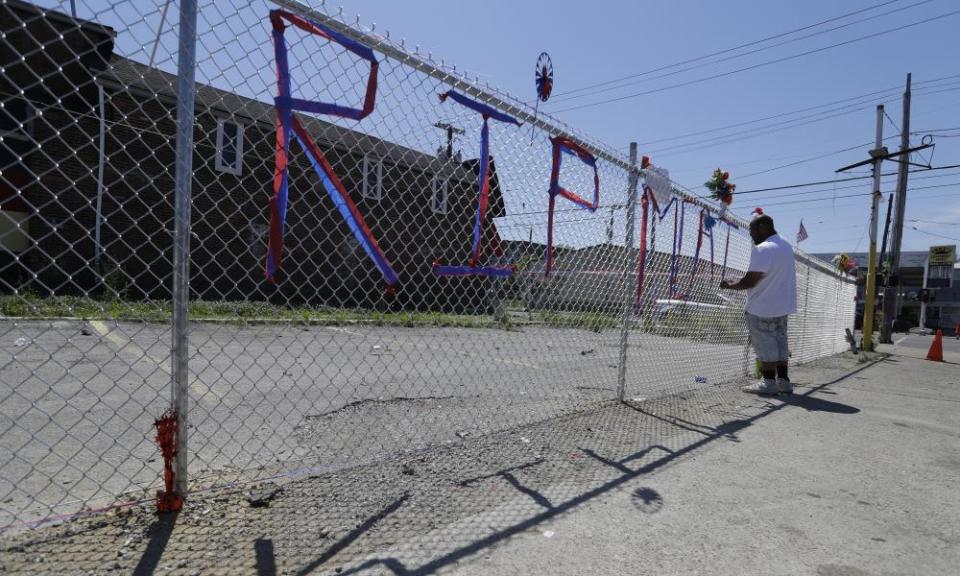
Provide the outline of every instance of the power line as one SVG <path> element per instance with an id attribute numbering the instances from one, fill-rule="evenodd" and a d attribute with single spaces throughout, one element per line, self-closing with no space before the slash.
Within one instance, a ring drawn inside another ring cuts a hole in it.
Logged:
<path id="1" fill-rule="evenodd" d="M 820 181 L 766 188 L 756 189 L 736 192 L 737 195 L 798 188 L 819 185 L 830 184 L 842 182 L 872 178 L 872 174 L 863 176 L 849 177 L 840 179 Z M 949 169 L 960 168 L 960 164 L 935 167 L 928 169 L 922 169 L 920 168 L 907 171 L 910 173 Z M 897 175 L 897 172 L 888 172 L 881 175 L 884 176 L 892 176 Z"/>
<path id="2" fill-rule="evenodd" d="M 952 131 L 956 131 L 960 130 L 960 127 L 952 127 L 948 128 L 934 128 L 925 130 L 915 131 L 911 131 L 910 134 L 913 135 L 938 132 L 943 131 L 943 132 Z"/>
<path id="3" fill-rule="evenodd" d="M 823 200 L 834 198 L 837 190 L 844 190 L 862 188 L 863 184 L 855 184 L 851 185 L 826 189 L 811 190 L 800 192 L 794 192 L 788 196 L 784 195 L 774 195 L 749 198 L 752 203 L 760 202 L 764 202 L 768 200 L 776 200 L 788 197 L 790 198 L 801 195 L 818 194 L 832 194 L 829 196 L 823 196 Z M 960 176 L 960 174 L 953 173 L 944 174 L 925 176 L 921 176 L 913 178 L 914 181 L 936 178 L 953 177 Z"/>
<path id="4" fill-rule="evenodd" d="M 914 226 L 912 226 L 911 229 L 922 234 L 924 234 L 937 237 L 951 240 L 960 241 L 960 238 L 953 237 L 921 230 Z"/>
<path id="5" fill-rule="evenodd" d="M 890 116 L 886 111 L 884 108 L 883 113 L 886 118 L 897 132 L 901 132 L 901 130 L 899 127 Z"/>
<path id="6" fill-rule="evenodd" d="M 872 142 L 863 142 L 852 146 L 824 154 L 806 158 L 801 160 L 760 171 L 755 172 L 744 175 L 738 175 L 736 179 L 742 180 L 746 178 L 771 172 L 785 168 L 832 156 L 836 154 L 857 149 L 872 144 Z M 888 136 L 884 141 L 894 138 L 896 136 Z"/>
<path id="7" fill-rule="evenodd" d="M 902 89 L 901 85 L 875 91 L 834 101 L 755 119 L 722 126 L 705 130 L 687 133 L 662 139 L 644 142 L 638 144 L 642 146 L 671 141 L 740 127 L 811 111 L 834 106 L 855 100 L 860 100 L 873 96 L 884 94 L 888 96 L 898 95 Z M 960 74 L 955 74 L 914 83 L 916 86 L 960 78 Z M 876 100 L 870 99 L 863 103 L 876 102 Z M 926 88 L 937 88 L 932 85 Z"/>
<path id="8" fill-rule="evenodd" d="M 854 252 L 858 252 L 861 244 L 866 236 L 868 230 L 870 225 L 870 221 L 869 218 L 864 227 L 864 229 L 853 251 Z"/>
<path id="9" fill-rule="evenodd" d="M 803 200 L 779 202 L 771 204 L 765 206 L 782 206 L 794 204 L 869 196 L 873 192 L 867 192 L 833 197 L 828 196 L 820 198 L 807 199 Z M 538 216 L 547 214 L 549 210 L 532 210 L 521 212 L 510 213 L 496 218 L 501 219 L 512 218 L 520 216 Z M 912 188 L 908 191 L 915 191 L 960 185 L 960 182 Z M 599 216 L 565 221 L 571 223 L 576 222 L 599 221 L 607 221 L 609 216 Z M 623 209 L 627 204 L 619 203 L 598 205 L 598 211 L 606 209 Z M 570 208 L 556 208 L 555 213 L 583 212 L 583 208 L 572 207 Z M 504 224 L 504 226 L 529 226 L 528 222 L 521 224 Z M 829 192 L 829 190 L 818 190 L 804 193 L 820 193 Z M 957 176 L 957 174 L 950 174 L 946 175 L 939 175 L 936 177 Z M 839 189 L 854 188 L 858 186 L 850 186 Z M 940 196 L 925 196 L 922 198 L 931 198 Z M 913 180 L 923 179 L 921 176 Z M 763 200 L 762 197 L 755 200 Z"/>
<path id="10" fill-rule="evenodd" d="M 805 206 L 792 208 L 788 207 L 784 209 L 775 210 L 777 215 L 784 214 L 790 214 L 801 213 L 808 214 L 811 207 Z M 941 194 L 937 194 L 918 196 L 917 200 L 931 200 L 939 198 L 955 198 L 957 197 L 956 193 L 950 192 L 952 193 Z M 858 206 L 862 206 L 862 202 L 841 202 L 843 203 L 831 204 L 830 208 L 841 208 Z M 829 201 L 831 198 L 823 198 L 824 201 Z M 748 218 L 748 216 L 743 217 Z"/>
<path id="11" fill-rule="evenodd" d="M 811 38 L 889 15 L 916 7 L 930 2 L 933 0 L 922 0 L 913 4 L 872 16 L 802 36 L 741 53 L 660 74 L 643 80 L 637 80 L 638 75 L 633 75 L 606 83 L 620 84 L 597 90 L 590 90 L 574 95 L 572 91 L 558 96 L 558 101 L 564 102 L 579 98 L 605 93 L 622 89 L 642 82 L 656 80 L 708 66 L 740 58 L 764 51 Z M 645 73 L 638 76 L 647 75 Z M 881 5 L 872 8 L 880 7 Z"/>
<path id="12" fill-rule="evenodd" d="M 555 114 L 608 104 L 668 90 L 700 83 L 719 78 L 791 60 L 818 53 L 896 32 L 960 14 L 960 9 L 914 22 L 822 47 L 725 72 L 662 87 L 614 98 L 567 108 L 559 110 L 550 110 L 551 114 Z"/>
<path id="13" fill-rule="evenodd" d="M 784 202 L 779 202 L 771 204 L 767 204 L 767 206 L 778 206 L 825 201 L 823 200 L 839 199 L 868 196 L 872 196 L 873 192 L 866 192 L 862 193 L 852 194 L 839 196 L 786 201 Z M 958 186 L 960 186 L 960 181 L 956 182 L 920 187 L 910 188 L 908 192 L 930 189 Z M 888 192 L 883 192 L 883 194 L 890 193 Z"/>
<path id="14" fill-rule="evenodd" d="M 555 96 L 560 97 L 620 82 L 624 80 L 635 78 L 713 57 L 793 34 L 875 9 L 894 3 L 899 0 L 892 0 L 842 15 L 799 28 L 711 53 L 646 71 L 573 89 L 569 91 L 559 93 Z"/>
<path id="15" fill-rule="evenodd" d="M 909 222 L 925 223 L 937 225 L 955 225 L 960 226 L 960 222 L 950 222 L 936 221 L 920 219 L 908 219 Z"/>
<path id="16" fill-rule="evenodd" d="M 700 149 L 707 148 L 712 148 L 720 144 L 737 141 L 742 141 L 744 137 L 735 137 L 729 138 L 729 134 L 719 138 L 728 138 L 724 140 L 711 139 L 706 142 L 712 142 L 704 145 L 690 143 L 676 146 L 677 148 L 686 147 L 686 150 L 675 152 L 671 151 L 661 155 L 656 152 L 648 152 L 649 156 L 660 158 L 664 156 L 668 156 L 690 152 Z M 802 122 L 780 128 L 775 128 L 758 132 L 754 131 L 747 131 L 740 134 L 748 134 L 751 136 L 759 136 L 796 128 L 831 118 L 847 114 L 856 110 L 845 111 L 831 116 L 826 116 L 814 115 L 815 119 L 806 122 Z M 808 162 L 821 158 L 818 156 L 779 166 L 769 170 L 751 173 L 740 177 L 743 178 Z M 927 92 L 921 94 L 937 94 L 943 92 L 951 92 L 960 90 L 960 86 L 936 92 Z M 742 165 L 749 164 L 754 164 L 764 161 L 762 160 L 751 160 L 737 163 Z M 920 130 L 911 134 L 925 134 L 931 130 Z M 940 79 L 926 81 L 931 82 L 952 78 L 948 76 Z M 858 108 L 861 110 L 868 108 L 872 108 L 874 104 Z M 787 121 L 781 124 L 787 124 L 801 119 L 796 119 Z M 939 135 L 948 138 L 955 136 L 949 135 Z M 938 88 L 935 86 L 929 86 L 926 88 Z M 935 130 L 946 130 L 944 129 L 932 129 Z M 891 136 L 886 139 L 895 138 Z M 791 155 L 795 158 L 798 155 Z M 847 151 L 842 149 L 840 152 Z M 709 132 L 714 130 L 704 131 Z"/>
<path id="17" fill-rule="evenodd" d="M 751 129 L 722 135 L 693 143 L 680 144 L 649 153 L 650 156 L 659 157 L 677 155 L 714 147 L 718 145 L 733 142 L 741 142 L 747 139 L 758 137 L 801 127 L 835 118 L 874 107 L 877 101 L 870 101 L 844 106 L 832 111 L 826 111 L 788 120 L 759 129 Z M 960 90 L 959 86 L 941 92 L 950 92 Z M 891 100 L 887 99 L 878 103 L 886 103 Z M 848 106 L 857 106 L 852 108 Z"/>

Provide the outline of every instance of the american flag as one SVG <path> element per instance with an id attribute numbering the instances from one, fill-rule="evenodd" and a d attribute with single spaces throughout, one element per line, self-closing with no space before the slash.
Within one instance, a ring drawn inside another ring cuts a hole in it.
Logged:
<path id="1" fill-rule="evenodd" d="M 796 237 L 796 243 L 798 244 L 809 237 L 803 224 L 802 220 L 801 220 L 798 231 Z"/>

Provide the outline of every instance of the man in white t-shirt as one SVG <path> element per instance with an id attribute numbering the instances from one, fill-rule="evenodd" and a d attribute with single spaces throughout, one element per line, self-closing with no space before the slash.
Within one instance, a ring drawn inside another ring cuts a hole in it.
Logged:
<path id="1" fill-rule="evenodd" d="M 777 234 L 772 217 L 760 213 L 750 223 L 750 233 L 754 243 L 747 274 L 736 283 L 721 281 L 720 288 L 747 291 L 746 319 L 752 343 L 761 366 L 762 379 L 741 389 L 745 392 L 769 395 L 793 392 L 793 387 L 788 376 L 788 361 L 787 316 L 797 312 L 796 272 L 793 248 Z"/>

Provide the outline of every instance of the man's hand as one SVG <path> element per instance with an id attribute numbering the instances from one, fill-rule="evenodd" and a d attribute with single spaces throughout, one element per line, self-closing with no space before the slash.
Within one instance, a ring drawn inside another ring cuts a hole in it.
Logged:
<path id="1" fill-rule="evenodd" d="M 731 282 L 727 280 L 722 280 L 719 284 L 719 288 L 733 290 L 748 290 L 756 286 L 757 284 L 764 276 L 762 272 L 748 271 L 743 278 L 736 282 Z"/>

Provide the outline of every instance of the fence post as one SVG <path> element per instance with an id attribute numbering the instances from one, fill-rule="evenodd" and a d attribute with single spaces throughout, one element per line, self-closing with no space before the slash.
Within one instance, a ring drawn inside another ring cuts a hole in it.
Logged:
<path id="1" fill-rule="evenodd" d="M 634 232 L 639 174 L 637 167 L 637 153 L 638 147 L 636 142 L 631 142 L 629 155 L 630 169 L 628 181 L 628 196 L 626 218 L 625 251 L 623 272 L 624 296 L 623 318 L 620 342 L 620 352 L 618 366 L 618 401 L 623 402 L 625 394 L 627 353 L 629 331 L 636 289 L 636 275 L 630 263 L 636 263 L 637 259 L 633 253 L 634 241 Z"/>
<path id="2" fill-rule="evenodd" d="M 197 0 L 180 0 L 180 13 L 178 57 L 175 205 L 173 288 L 173 316 L 171 357 L 172 367 L 171 395 L 172 407 L 177 416 L 177 450 L 175 468 L 176 482 L 175 491 L 184 498 L 187 492 L 188 453 L 187 448 L 189 357 L 188 343 L 189 328 L 188 323 L 191 199 L 195 87 Z"/>
<path id="3" fill-rule="evenodd" d="M 810 262 L 808 260 L 804 262 L 806 266 L 804 286 L 804 297 L 801 334 L 799 356 L 797 364 L 805 362 L 806 356 L 805 354 L 807 347 L 808 325 L 810 321 L 809 304 L 809 298 L 810 278 L 813 272 Z"/>

